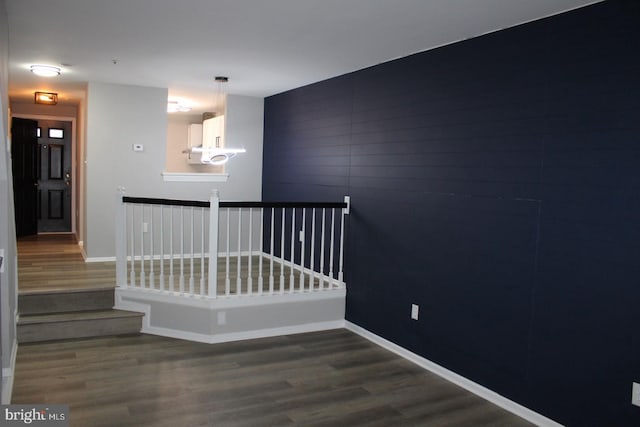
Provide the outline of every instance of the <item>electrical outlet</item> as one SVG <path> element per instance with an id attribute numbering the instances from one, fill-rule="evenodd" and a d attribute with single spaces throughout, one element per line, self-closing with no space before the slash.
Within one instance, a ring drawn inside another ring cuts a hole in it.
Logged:
<path id="1" fill-rule="evenodd" d="M 419 306 L 416 304 L 412 304 L 411 307 L 411 319 L 416 320 L 418 320 L 419 316 Z"/>
<path id="2" fill-rule="evenodd" d="M 631 403 L 636 406 L 640 406 L 640 383 L 638 383 L 634 382 L 632 386 L 632 398 Z"/>

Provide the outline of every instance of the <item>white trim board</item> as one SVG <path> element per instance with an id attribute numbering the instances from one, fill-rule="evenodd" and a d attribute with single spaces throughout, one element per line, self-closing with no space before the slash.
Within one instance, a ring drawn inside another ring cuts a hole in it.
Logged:
<path id="1" fill-rule="evenodd" d="M 336 329 L 340 329 L 344 327 L 343 321 L 328 321 L 285 327 L 272 328 L 224 334 L 210 335 L 152 326 L 144 324 L 141 332 L 149 334 L 210 344 L 214 344 L 244 340 L 264 338 L 285 335 L 313 332 Z"/>
<path id="2" fill-rule="evenodd" d="M 14 339 L 12 346 L 10 365 L 8 368 L 2 368 L 2 390 L 1 394 L 2 398 L 0 403 L 4 405 L 5 404 L 11 404 L 12 393 L 14 381 L 14 375 L 16 363 L 17 354 L 18 346 L 17 341 Z M 16 321 L 17 324 L 17 318 Z"/>
<path id="3" fill-rule="evenodd" d="M 195 308 L 211 309 L 225 309 L 300 302 L 342 298 L 346 298 L 346 291 L 345 287 L 313 291 L 280 294 L 278 293 L 270 294 L 266 293 L 237 296 L 228 296 L 222 295 L 215 297 L 185 294 L 181 295 L 177 291 L 160 290 L 145 288 L 131 288 L 115 287 L 116 304 L 124 303 L 123 299 L 130 298 L 144 304 L 152 302 L 159 302 Z"/>
<path id="4" fill-rule="evenodd" d="M 392 352 L 445 379 L 490 402 L 538 426 L 545 427 L 563 427 L 562 425 L 507 398 L 487 388 L 412 352 L 375 334 L 357 325 L 345 320 L 345 328 Z"/>

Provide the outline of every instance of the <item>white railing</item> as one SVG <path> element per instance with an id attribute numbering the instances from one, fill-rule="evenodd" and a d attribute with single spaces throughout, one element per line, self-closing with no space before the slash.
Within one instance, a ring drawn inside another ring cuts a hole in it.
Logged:
<path id="1" fill-rule="evenodd" d="M 121 288 L 132 288 L 192 297 L 210 298 L 284 294 L 321 291 L 344 287 L 343 263 L 344 259 L 345 217 L 349 212 L 349 197 L 338 203 L 300 203 L 228 202 L 220 201 L 218 192 L 214 190 L 208 202 L 129 197 L 125 196 L 124 189 L 119 189 L 116 225 L 116 285 Z"/>

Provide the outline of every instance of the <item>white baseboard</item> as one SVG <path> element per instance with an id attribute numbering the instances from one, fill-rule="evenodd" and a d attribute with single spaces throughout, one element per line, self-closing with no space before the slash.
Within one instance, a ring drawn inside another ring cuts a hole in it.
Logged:
<path id="1" fill-rule="evenodd" d="M 345 321 L 345 328 L 392 352 L 445 379 L 498 406 L 538 426 L 545 427 L 563 427 L 562 425 L 515 402 L 491 390 L 437 364 L 379 336 L 367 330 L 348 321 Z"/>
<path id="2" fill-rule="evenodd" d="M 18 346 L 17 341 L 14 339 L 12 346 L 10 362 L 10 367 L 2 369 L 2 394 L 1 404 L 10 404 L 11 402 L 15 368 Z"/>
<path id="3" fill-rule="evenodd" d="M 85 252 L 83 250 L 82 252 L 84 255 L 84 260 L 86 263 L 103 262 L 115 262 L 116 260 L 115 256 L 111 257 L 90 257 L 86 256 Z"/>

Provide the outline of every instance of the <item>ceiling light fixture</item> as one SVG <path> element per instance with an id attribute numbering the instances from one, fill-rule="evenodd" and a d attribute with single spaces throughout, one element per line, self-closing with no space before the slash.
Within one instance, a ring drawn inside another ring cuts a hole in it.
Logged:
<path id="1" fill-rule="evenodd" d="M 244 153 L 247 151 L 244 149 L 234 149 L 222 148 L 218 147 L 212 148 L 194 147 L 190 150 L 195 153 L 202 153 L 201 162 L 212 165 L 223 165 L 229 160 L 234 157 L 239 153 Z"/>
<path id="2" fill-rule="evenodd" d="M 216 109 L 220 109 L 223 112 L 219 114 L 213 113 L 206 113 L 202 116 L 208 117 L 203 122 L 203 137 L 202 144 L 198 146 L 193 146 L 182 152 L 185 153 L 200 153 L 200 163 L 219 166 L 223 165 L 238 154 L 247 152 L 244 148 L 227 148 L 220 145 L 226 145 L 224 138 L 224 110 L 225 112 L 224 104 L 225 96 L 222 90 L 222 84 L 229 81 L 228 77 L 222 76 L 216 76 L 214 80 L 218 85 L 218 90 L 216 94 Z"/>
<path id="3" fill-rule="evenodd" d="M 188 112 L 192 110 L 192 108 L 183 101 L 181 100 L 169 100 L 167 104 L 167 112 L 169 113 L 182 112 Z"/>
<path id="4" fill-rule="evenodd" d="M 47 92 L 40 92 L 36 91 L 35 93 L 34 91 L 34 99 L 36 104 L 52 105 L 56 105 L 58 101 L 58 95 L 57 93 Z"/>
<path id="5" fill-rule="evenodd" d="M 44 65 L 31 65 L 30 68 L 31 72 L 39 76 L 44 77 L 53 77 L 57 76 L 61 74 L 61 70 L 59 67 Z"/>

